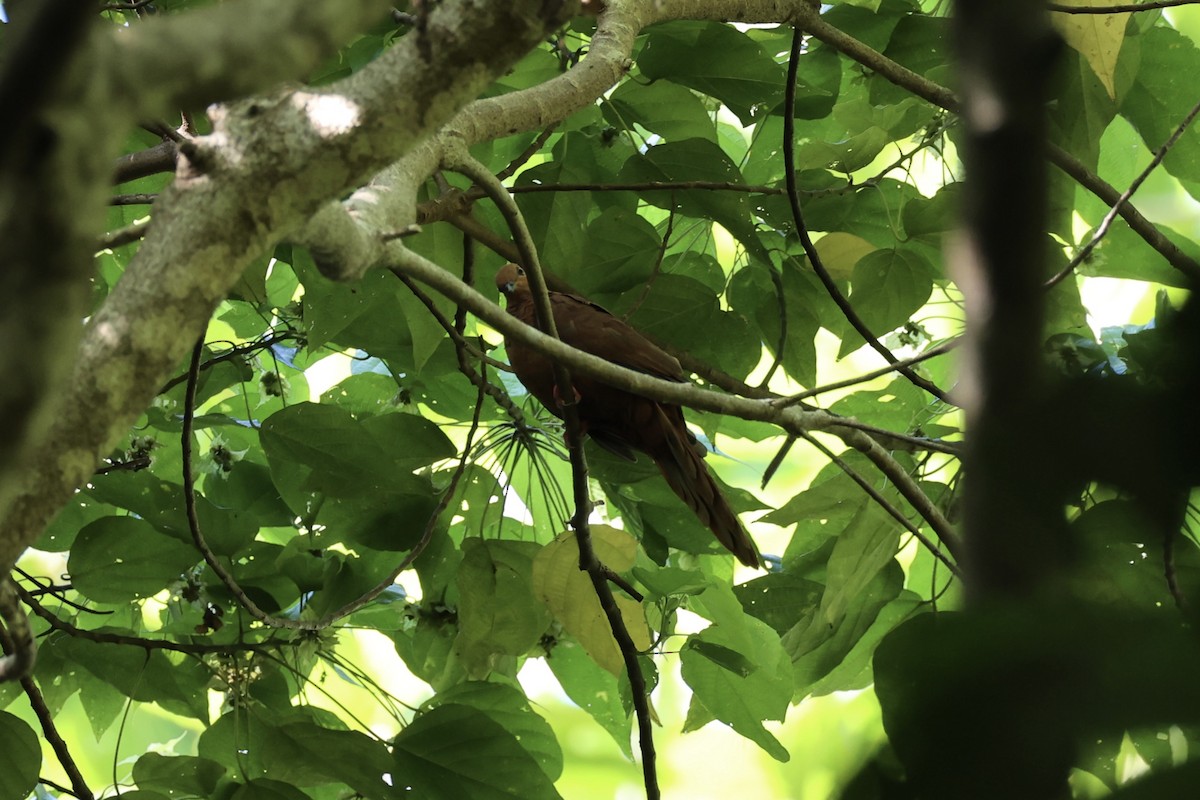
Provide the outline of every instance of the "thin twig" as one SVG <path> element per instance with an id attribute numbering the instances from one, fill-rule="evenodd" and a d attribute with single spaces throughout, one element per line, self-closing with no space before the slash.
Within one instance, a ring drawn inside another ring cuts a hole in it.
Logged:
<path id="1" fill-rule="evenodd" d="M 963 577 L 960 569 L 919 527 L 913 523 L 897 508 L 889 501 L 852 466 L 838 455 L 834 453 L 812 435 L 807 433 L 801 435 L 804 440 L 818 450 L 837 466 L 886 512 L 915 537 L 933 556 L 944 564 L 953 574 L 961 579 Z"/>
<path id="2" fill-rule="evenodd" d="M 934 105 L 955 113 L 961 113 L 960 102 L 952 91 L 901 65 L 830 24 L 817 14 L 805 18 L 804 26 L 807 33 L 856 62 L 878 73 L 889 81 Z M 1131 203 L 1122 205 L 1121 215 L 1135 232 L 1175 268 L 1195 280 L 1200 280 L 1200 264 L 1171 241 Z M 1043 148 L 1049 161 L 1094 195 L 1110 206 L 1116 203 L 1120 193 L 1070 153 L 1050 141 Z"/>
<path id="3" fill-rule="evenodd" d="M 485 366 L 492 361 L 487 358 L 460 333 L 456 324 L 452 323 L 437 307 L 427 293 L 422 290 L 409 276 L 394 268 L 393 273 L 427 309 L 436 322 L 447 332 L 456 348 L 460 370 L 477 389 L 491 397 L 510 417 L 523 430 L 528 427 L 522 411 L 512 400 L 504 389 L 491 383 L 471 366 L 467 356 L 475 357 Z"/>
<path id="4" fill-rule="evenodd" d="M 1046 7 L 1049 11 L 1071 14 L 1104 14 L 1127 13 L 1197 4 L 1200 0 L 1148 0 L 1143 3 L 1137 3 L 1095 6 L 1072 6 L 1056 3 L 1047 3 Z"/>
<path id="5" fill-rule="evenodd" d="M 195 405 L 195 395 L 200 359 L 203 349 L 203 336 L 194 348 L 188 378 L 183 417 L 182 450 L 185 509 L 194 544 L 209 566 L 250 615 L 267 626 L 281 629 L 315 631 L 324 629 L 340 619 L 362 608 L 392 586 L 397 578 L 423 551 L 431 539 L 438 519 L 447 506 L 465 469 L 468 455 L 466 449 L 449 485 L 432 512 L 419 541 L 394 570 L 374 587 L 356 599 L 316 620 L 286 619 L 273 616 L 263 610 L 253 601 L 207 545 L 201 530 L 196 510 L 194 479 L 191 464 L 192 434 Z"/>
<path id="6" fill-rule="evenodd" d="M 463 282 L 468 285 L 474 285 L 475 252 L 474 245 L 474 239 L 468 234 L 464 232 L 462 239 L 462 253 L 463 257 L 462 278 Z M 464 306 L 456 305 L 453 329 L 461 337 L 465 335 L 468 312 Z"/>
<path id="7" fill-rule="evenodd" d="M 158 196 L 155 192 L 154 193 L 124 194 L 114 195 L 109 198 L 109 205 L 114 206 L 139 205 L 150 205 L 154 203 Z"/>
<path id="8" fill-rule="evenodd" d="M 284 330 L 282 331 L 273 331 L 267 335 L 243 344 L 237 345 L 203 362 L 199 366 L 200 372 L 209 369 L 221 363 L 234 360 L 242 356 L 261 350 L 270 348 L 282 342 L 292 340 L 303 340 L 306 336 L 298 331 Z M 158 389 L 158 394 L 163 394 L 178 385 L 187 381 L 189 372 L 171 379 Z"/>
<path id="9" fill-rule="evenodd" d="M 96 251 L 110 250 L 140 240 L 146 236 L 152 221 L 151 217 L 146 217 L 116 230 L 107 232 L 98 239 L 96 246 Z"/>
<path id="10" fill-rule="evenodd" d="M 751 185 L 726 182 L 695 180 L 697 181 L 655 181 L 620 183 L 575 183 L 523 184 L 507 187 L 507 191 L 512 194 L 548 192 L 572 192 L 595 191 L 599 192 L 700 190 L 705 191 L 727 191 L 741 193 L 773 195 L 785 195 L 785 190 L 778 187 L 763 185 Z M 468 190 L 468 198 L 474 193 Z"/>
<path id="11" fill-rule="evenodd" d="M 1187 599 L 1179 583 L 1175 560 L 1175 542 L 1179 535 L 1178 530 L 1165 530 L 1163 540 L 1163 569 L 1165 582 L 1177 608 L 1182 611 L 1186 611 L 1188 607 Z"/>
<path id="12" fill-rule="evenodd" d="M 588 519 L 592 507 L 587 478 L 588 472 L 583 447 L 583 436 L 576 403 L 566 400 L 560 408 L 565 425 L 576 509 L 571 520 L 579 553 L 579 567 L 588 574 L 624 662 L 639 728 L 639 741 L 647 800 L 658 800 L 661 796 L 657 778 L 653 728 L 647 688 L 638 661 L 638 651 L 629 633 L 609 585 L 606 570 L 594 551 Z M 502 213 L 518 246 L 534 297 L 538 327 L 551 337 L 558 339 L 548 292 L 535 248 L 524 220 L 512 197 L 486 167 L 473 158 L 463 148 L 447 166 L 470 178 L 486 192 Z M 561 362 L 554 361 L 555 380 L 562 398 L 575 397 L 569 373 Z"/>
<path id="13" fill-rule="evenodd" d="M 538 153 L 558 127 L 558 123 L 554 123 L 544 129 L 524 151 L 515 158 L 503 169 L 496 176 L 497 180 L 504 181 L 511 177 L 531 158 Z"/>
<path id="14" fill-rule="evenodd" d="M 621 316 L 625 322 L 639 309 L 646 299 L 656 279 L 660 272 L 662 263 L 671 238 L 675 215 L 675 205 L 673 195 L 669 211 L 666 226 L 651 274 L 644 284 L 638 297 L 628 310 Z"/>
<path id="15" fill-rule="evenodd" d="M 115 614 L 113 610 L 100 610 L 92 609 L 82 604 L 66 598 L 63 593 L 73 588 L 69 585 L 56 586 L 48 580 L 44 583 L 38 578 L 19 567 L 14 567 L 14 571 L 37 588 L 33 590 L 22 590 L 32 597 L 36 597 L 47 594 L 53 596 L 61 603 L 81 612 L 101 616 Z"/>
<path id="16" fill-rule="evenodd" d="M 496 233 L 481 222 L 466 214 L 454 214 L 446 218 L 447 222 L 457 228 L 465 234 L 510 262 L 521 263 L 520 253 L 510 240 Z"/>
<path id="17" fill-rule="evenodd" d="M 864 374 L 821 386 L 793 395 L 775 400 L 773 404 L 779 407 L 787 407 L 818 395 L 866 382 L 898 370 L 902 367 L 907 367 L 944 354 L 961 344 L 961 337 L 956 337 L 946 341 L 915 356 L 900 360 Z"/>
<path id="18" fill-rule="evenodd" d="M 64 771 L 70 779 L 72 788 L 71 794 L 83 800 L 93 800 L 94 796 L 71 754 L 67 744 L 59 732 L 52 713 L 39 687 L 32 677 L 28 676 L 20 678 L 20 684 L 42 729 L 44 739 L 51 747 Z M 0 628 L 0 642 L 6 655 L 13 654 L 15 643 L 7 631 Z"/>
<path id="19" fill-rule="evenodd" d="M 1163 160 L 1168 152 L 1179 140 L 1200 112 L 1200 103 L 1197 103 L 1177 126 L 1165 142 L 1156 151 L 1150 162 L 1113 204 L 1086 244 L 1079 250 L 1065 267 L 1044 284 L 1048 290 L 1063 280 L 1088 258 L 1099 243 L 1107 234 L 1116 217 L 1120 214 L 1123 207 Z"/>
<path id="20" fill-rule="evenodd" d="M 30 607 L 34 614 L 47 622 L 51 628 L 70 636 L 95 642 L 135 647 L 148 651 L 161 650 L 191 655 L 222 654 L 234 654 L 246 652 L 259 652 L 269 646 L 278 647 L 294 645 L 300 646 L 299 642 L 294 643 L 283 640 L 259 643 L 231 643 L 221 644 L 199 643 L 181 643 L 120 634 L 104 631 L 82 629 L 59 617 L 40 603 L 28 592 L 19 588 L 19 593 L 23 602 Z"/>
<path id="21" fill-rule="evenodd" d="M 73 791 L 43 776 L 39 776 L 38 782 L 44 786 L 48 787 L 61 795 L 64 795 L 72 797 L 79 797 Z"/>
<path id="22" fill-rule="evenodd" d="M 943 402 L 952 403 L 945 393 L 938 387 L 906 366 L 897 366 L 899 359 L 876 338 L 841 291 L 824 265 L 808 231 L 802 215 L 796 183 L 794 112 L 799 56 L 804 35 L 800 27 L 795 27 L 793 33 L 788 71 L 788 90 L 785 95 L 784 126 L 784 162 L 788 196 L 794 221 L 801 244 L 810 263 L 830 297 L 842 312 L 844 317 L 865 341 L 902 375 L 915 385 Z"/>
<path id="23" fill-rule="evenodd" d="M 601 570 L 606 580 L 620 587 L 626 594 L 639 603 L 644 601 L 644 595 L 634 588 L 631 583 L 614 571 L 605 565 L 601 564 Z"/>
<path id="24" fill-rule="evenodd" d="M 145 7 L 151 4 L 155 0 L 134 0 L 131 2 L 116 2 L 106 3 L 101 9 L 105 11 L 116 10 L 137 10 Z"/>

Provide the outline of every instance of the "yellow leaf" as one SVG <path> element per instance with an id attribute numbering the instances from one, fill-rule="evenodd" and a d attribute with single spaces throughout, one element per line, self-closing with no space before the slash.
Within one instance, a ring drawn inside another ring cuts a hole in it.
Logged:
<path id="1" fill-rule="evenodd" d="M 624 670 L 624 663 L 589 577 L 578 568 L 578 551 L 573 531 L 562 534 L 540 551 L 533 561 L 532 577 L 534 593 L 546 606 L 567 632 L 576 638 L 595 662 L 616 676 Z M 633 566 L 637 548 L 636 539 L 628 533 L 606 526 L 592 526 L 593 545 L 600 561 L 618 573 Z M 616 598 L 618 608 L 636 647 L 644 651 L 651 646 L 651 635 L 642 605 L 618 592 Z"/>
<path id="2" fill-rule="evenodd" d="M 861 258 L 877 249 L 875 246 L 860 237 L 845 232 L 834 232 L 826 234 L 814 244 L 823 264 L 835 280 L 849 280 L 855 265 Z"/>
<path id="3" fill-rule="evenodd" d="M 1097 14 L 1072 14 L 1060 12 L 1052 12 L 1051 19 L 1069 45 L 1085 58 L 1111 98 L 1116 96 L 1114 77 L 1120 51 L 1125 36 L 1126 24 L 1131 13 Z M 1094 0 L 1060 0 L 1064 5 L 1081 6 L 1094 4 Z"/>

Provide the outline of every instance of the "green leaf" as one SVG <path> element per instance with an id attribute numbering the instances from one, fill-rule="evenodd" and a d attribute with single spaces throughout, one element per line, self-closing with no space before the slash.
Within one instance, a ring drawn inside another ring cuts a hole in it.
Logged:
<path id="1" fill-rule="evenodd" d="M 889 179 L 883 179 L 871 191 L 860 191 L 848 196 L 841 194 L 821 194 L 807 201 L 803 207 L 805 222 L 811 231 L 841 231 L 855 234 L 881 250 L 892 250 L 903 235 L 899 222 L 904 205 L 920 194 L 911 186 Z M 763 204 L 771 220 L 782 229 L 791 229 L 793 225 L 791 212 L 784 198 L 765 198 Z"/>
<path id="2" fill-rule="evenodd" d="M 1101 15 L 1056 13 L 1051 15 L 1052 22 L 1070 46 L 1086 58 L 1096 76 L 1106 88 L 1111 97 L 1117 96 L 1114 76 L 1121 47 L 1125 39 L 1126 24 L 1131 14 L 1127 13 L 1116 13 Z"/>
<path id="3" fill-rule="evenodd" d="M 587 228 L 587 249 L 578 267 L 564 264 L 557 272 L 587 296 L 620 292 L 636 287 L 640 288 L 651 277 L 661 245 L 659 234 L 644 218 L 629 210 L 613 207 L 604 210 Z"/>
<path id="4" fill-rule="evenodd" d="M 533 710 L 528 699 L 517 687 L 496 683 L 473 681 L 453 687 L 436 695 L 428 704 L 429 709 L 449 704 L 464 705 L 481 711 L 511 734 L 541 767 L 551 781 L 557 780 L 562 773 L 563 761 L 562 751 L 549 724 Z"/>
<path id="5" fill-rule="evenodd" d="M 459 632 L 455 646 L 468 673 L 477 678 L 487 677 L 496 656 L 522 656 L 534 647 L 550 623 L 550 616 L 545 606 L 534 596 L 530 584 L 533 560 L 541 548 L 534 543 L 472 538 L 463 541 L 463 555 L 456 581 L 459 593 Z"/>
<path id="6" fill-rule="evenodd" d="M 1135 84 L 1124 99 L 1120 112 L 1135 126 L 1149 150 L 1156 151 L 1166 142 L 1172 131 L 1195 101 L 1192 77 L 1200 70 L 1200 50 L 1191 39 L 1168 27 L 1154 27 L 1142 37 L 1141 60 Z M 1192 124 L 1167 153 L 1162 163 L 1169 173 L 1180 179 L 1193 197 L 1200 197 L 1200 131 Z"/>
<path id="7" fill-rule="evenodd" d="M 577 641 L 566 639 L 559 641 L 548 654 L 546 662 L 569 699 L 590 715 L 609 735 L 626 756 L 632 759 L 630 710 L 623 705 L 619 679 L 614 674 L 598 665 Z"/>
<path id="8" fill-rule="evenodd" d="M 110 684 L 85 671 L 77 671 L 74 677 L 79 687 L 79 699 L 86 713 L 89 724 L 97 741 L 101 739 L 104 734 L 128 707 L 128 699 Z"/>
<path id="9" fill-rule="evenodd" d="M 746 618 L 744 626 L 745 636 L 731 636 L 721 625 L 714 625 L 690 637 L 680 656 L 682 675 L 696 697 L 712 715 L 761 747 L 778 761 L 785 762 L 791 758 L 783 745 L 762 725 L 764 720 L 783 720 L 792 692 L 791 665 L 776 633 L 758 619 Z"/>
<path id="10" fill-rule="evenodd" d="M 667 81 L 656 81 L 644 86 L 634 81 L 627 81 L 620 84 L 609 98 L 610 106 L 605 106 L 605 116 L 616 124 L 630 127 L 635 123 L 671 142 L 691 138 L 704 138 L 716 143 L 716 132 L 708 110 L 693 92 L 681 85 Z"/>
<path id="11" fill-rule="evenodd" d="M 921 611 L 926 602 L 914 592 L 899 590 L 902 574 L 898 566 L 886 570 L 869 590 L 868 598 L 858 605 L 830 639 L 816 650 L 793 662 L 797 696 L 807 693 L 814 696 L 866 688 L 873 682 L 872 662 L 877 646 L 884 637 L 901 624 Z M 900 591 L 893 599 L 886 599 L 894 591 Z"/>
<path id="12" fill-rule="evenodd" d="M 622 169 L 618 179 L 627 183 L 696 181 L 741 184 L 743 180 L 738 168 L 726 153 L 714 143 L 705 139 L 692 138 L 680 141 L 662 143 L 649 148 L 644 154 L 631 156 Z M 676 208 L 686 216 L 718 222 L 747 247 L 762 248 L 757 241 L 748 196 L 741 192 L 723 192 L 695 189 L 680 189 L 675 191 L 657 190 L 639 192 L 640 197 L 662 209 Z"/>
<path id="13" fill-rule="evenodd" d="M 1164 579 L 1162 558 L 1159 547 L 1147 541 L 1146 531 L 1153 529 L 1154 523 L 1141 505 L 1129 500 L 1109 500 L 1090 507 L 1072 521 L 1070 528 L 1079 549 L 1086 557 L 1079 560 L 1071 579 L 1076 595 L 1101 605 L 1107 604 L 1124 609 L 1140 609 L 1148 614 L 1174 602 L 1170 588 Z M 1189 590 L 1196 585 L 1200 572 L 1200 551 L 1186 540 L 1174 549 L 1172 568 L 1176 582 Z"/>
<path id="14" fill-rule="evenodd" d="M 598 663 L 614 675 L 620 675 L 624 669 L 624 663 L 590 579 L 578 566 L 579 558 L 574 533 L 565 533 L 543 548 L 533 560 L 532 579 L 533 591 L 565 629 L 575 637 Z M 600 525 L 593 525 L 591 530 L 596 553 L 601 562 L 618 574 L 632 567 L 637 548 L 637 541 L 626 532 Z M 636 601 L 618 594 L 615 599 L 633 642 L 639 650 L 649 649 L 651 640 L 644 610 Z"/>
<path id="15" fill-rule="evenodd" d="M 249 517 L 257 521 L 258 525 L 269 527 L 283 527 L 291 524 L 293 516 L 281 498 L 271 479 L 269 469 L 264 465 L 242 460 L 228 473 L 207 476 L 204 483 L 204 497 L 216 507 L 243 519 Z M 253 529 L 249 536 L 251 540 L 257 529 Z"/>
<path id="16" fill-rule="evenodd" d="M 161 650 L 146 651 L 117 644 L 65 637 L 53 641 L 68 671 L 81 667 L 97 679 L 111 686 L 119 692 L 134 701 L 155 703 L 172 713 L 208 721 L 207 687 L 212 674 L 203 664 L 191 659 L 172 660 Z M 129 632 L 98 629 L 104 633 L 125 633 Z M 79 683 L 86 688 L 86 680 Z"/>
<path id="17" fill-rule="evenodd" d="M 49 552 L 64 552 L 70 549 L 80 530 L 92 522 L 111 513 L 111 508 L 82 492 L 75 495 L 59 512 L 34 543 L 33 548 Z"/>
<path id="18" fill-rule="evenodd" d="M 390 766 L 386 749 L 381 742 L 357 731 L 331 730 L 287 712 L 279 723 L 273 723 L 263 714 L 240 710 L 224 714 L 200 738 L 198 750 L 201 755 L 237 770 L 243 777 L 256 780 L 268 778 L 299 786 L 317 786 L 334 783 L 343 784 L 367 798 L 387 798 L 394 796 L 384 777 Z"/>
<path id="19" fill-rule="evenodd" d="M 892 563 L 899 547 L 900 527 L 876 502 L 865 499 L 848 526 L 838 536 L 827 564 L 827 587 L 821 602 L 821 611 L 825 622 L 831 626 L 836 625 L 847 609 L 861 599 L 861 593 L 882 569 Z"/>
<path id="20" fill-rule="evenodd" d="M 94 600 L 104 602 L 120 602 L 153 596 L 181 578 L 182 574 L 201 559 L 193 546 L 160 532 L 144 520 L 133 517 L 105 517 L 87 525 L 80 533 L 71 551 L 68 565 L 74 586 L 79 592 Z"/>
<path id="21" fill-rule="evenodd" d="M 747 613 L 765 622 L 781 635 L 789 629 L 796 620 L 814 612 L 818 607 L 825 588 L 823 584 L 786 571 L 779 573 L 770 573 L 733 587 L 736 597 Z"/>
<path id="22" fill-rule="evenodd" d="M 920 14 L 908 14 L 901 17 L 893 30 L 884 54 L 901 65 L 942 85 L 947 85 L 951 72 L 949 53 L 950 31 L 949 19 L 944 16 L 935 16 Z M 883 106 L 909 99 L 910 93 L 876 74 L 871 83 L 871 103 Z"/>
<path id="23" fill-rule="evenodd" d="M 0 711 L 0 798 L 7 800 L 22 800 L 29 795 L 38 781 L 42 760 L 39 738 L 25 722 L 10 713 Z"/>
<path id="24" fill-rule="evenodd" d="M 517 194 L 517 200 L 532 236 L 540 245 L 541 260 L 550 271 L 555 271 L 558 265 L 574 265 L 582 262 L 587 238 L 585 232 L 590 215 L 595 206 L 592 191 L 573 192 L 532 192 Z M 521 186 L 540 184 L 581 183 L 589 180 L 586 172 L 573 163 L 557 160 L 536 165 L 523 170 L 518 176 L 514 184 Z"/>
<path id="25" fill-rule="evenodd" d="M 157 791 L 170 797 L 214 797 L 217 786 L 224 780 L 226 769 L 210 759 L 185 756 L 170 757 L 149 751 L 136 760 L 132 772 L 134 781 L 140 789 Z"/>
<path id="26" fill-rule="evenodd" d="M 686 647 L 722 668 L 743 678 L 749 676 L 754 670 L 754 665 L 747 657 L 727 647 L 693 637 L 687 642 Z"/>
<path id="27" fill-rule="evenodd" d="M 406 328 L 398 338 L 396 325 L 390 324 L 395 318 L 396 306 L 402 294 L 410 294 L 394 276 L 383 270 L 369 271 L 359 283 L 342 283 L 330 281 L 319 274 L 307 253 L 297 250 L 293 265 L 304 284 L 304 320 L 307 326 L 307 346 L 311 352 L 329 342 L 361 347 L 378 356 L 393 354 L 399 356 L 402 363 L 411 363 L 411 341 Z"/>
<path id="28" fill-rule="evenodd" d="M 266 420 L 260 433 L 264 450 L 271 461 L 273 472 L 300 464 L 308 474 L 301 483 L 311 489 L 345 497 L 367 495 L 386 489 L 411 493 L 421 485 L 412 474 L 413 470 L 454 454 L 454 447 L 435 424 L 418 416 L 406 414 L 385 414 L 360 421 L 341 408 L 301 402 L 276 413 Z"/>
<path id="29" fill-rule="evenodd" d="M 310 796 L 291 785 L 277 780 L 252 780 L 237 789 L 232 796 L 230 800 L 309 800 Z"/>
<path id="30" fill-rule="evenodd" d="M 678 21 L 657 26 L 650 31 L 638 60 L 639 70 L 652 81 L 665 78 L 719 99 L 735 113 L 746 126 L 774 110 L 783 100 L 784 70 L 763 48 L 744 33 L 728 25 L 709 22 Z"/>
<path id="31" fill-rule="evenodd" d="M 796 380 L 808 386 L 816 379 L 816 353 L 814 339 L 820 326 L 817 310 L 828 301 L 828 296 L 819 286 L 810 270 L 800 270 L 793 261 L 781 268 L 779 280 L 782 284 L 787 311 L 787 336 L 783 337 L 778 289 L 767 266 L 753 263 L 737 272 L 731 283 L 729 297 L 732 306 L 757 325 L 763 344 L 777 356 L 781 337 L 783 341 L 782 367 Z"/>
<path id="32" fill-rule="evenodd" d="M 687 276 L 660 274 L 649 285 L 649 291 L 644 294 L 638 293 L 642 302 L 637 306 L 629 320 L 632 325 L 651 338 L 688 350 L 708 336 L 708 323 L 718 314 L 718 299 L 712 289 Z"/>
<path id="33" fill-rule="evenodd" d="M 360 372 L 349 376 L 332 387 L 321 396 L 320 403 L 341 407 L 356 417 L 378 414 L 395 410 L 399 400 L 399 388 L 394 378 L 389 375 L 372 372 Z"/>
<path id="34" fill-rule="evenodd" d="M 1081 265 L 1079 270 L 1082 275 L 1132 279 L 1183 288 L 1188 285 L 1187 277 L 1155 255 L 1151 256 L 1151 249 L 1141 237 L 1122 223 L 1113 226 L 1093 252 L 1090 258 Z M 1200 244 L 1164 226 L 1159 226 L 1166 238 L 1193 259 L 1200 259 Z"/>
<path id="35" fill-rule="evenodd" d="M 846 173 L 854 172 L 869 166 L 879 154 L 893 140 L 888 132 L 876 126 L 871 126 L 855 134 L 835 142 L 823 142 L 813 141 L 805 142 L 796 148 L 796 163 L 800 169 L 818 169 L 823 168 Z"/>
<path id="36" fill-rule="evenodd" d="M 424 488 L 426 493 L 381 491 L 369 496 L 327 500 L 321 507 L 318 520 L 325 528 L 321 536 L 347 543 L 360 543 L 375 550 L 397 552 L 410 550 L 417 544 L 429 525 L 444 529 L 444 523 L 430 520 L 439 503 L 431 486 L 414 485 L 413 489 Z"/>
<path id="37" fill-rule="evenodd" d="M 456 655 L 455 644 L 457 629 L 444 614 L 434 610 L 418 615 L 414 628 L 396 633 L 393 638 L 397 652 L 412 673 L 429 684 L 437 691 L 456 685 L 467 678 L 463 667 Z"/>
<path id="38" fill-rule="evenodd" d="M 552 782 L 533 755 L 522 747 L 517 738 L 487 714 L 467 705 L 453 703 L 438 706 L 417 716 L 394 740 L 392 775 L 395 785 L 412 796 L 441 800 L 457 800 L 468 797 L 480 800 L 537 800 L 560 797 Z"/>
<path id="39" fill-rule="evenodd" d="M 851 303 L 868 329 L 878 338 L 904 324 L 929 300 L 933 285 L 933 268 L 925 258 L 914 250 L 897 248 L 869 253 L 857 262 L 853 269 Z M 842 334 L 843 343 L 838 357 L 843 357 L 863 345 L 863 340 L 847 323 Z"/>
<path id="40" fill-rule="evenodd" d="M 191 542 L 192 535 L 185 511 L 184 491 L 181 484 L 161 480 L 148 471 L 134 472 L 117 471 L 93 478 L 86 491 L 96 499 L 127 510 L 154 526 L 158 530 L 170 534 L 181 541 Z M 252 515 L 239 508 L 218 508 L 203 495 L 196 494 L 196 513 L 205 539 L 212 550 L 219 555 L 233 555 L 253 540 L 259 526 Z"/>

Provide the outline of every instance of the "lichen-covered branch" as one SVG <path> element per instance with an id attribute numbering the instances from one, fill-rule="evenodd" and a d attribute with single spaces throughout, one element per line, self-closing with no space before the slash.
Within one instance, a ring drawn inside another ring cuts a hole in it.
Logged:
<path id="1" fill-rule="evenodd" d="M 355 280 L 384 259 L 384 244 L 379 234 L 417 222 L 416 197 L 418 189 L 455 149 L 525 131 L 545 129 L 597 101 L 626 74 L 637 35 L 651 24 L 678 19 L 733 20 L 750 23 L 798 21 L 816 18 L 816 7 L 806 0 L 735 2 L 728 0 L 665 0 L 649 3 L 638 0 L 609 0 L 582 63 L 563 74 L 540 85 L 505 95 L 478 100 L 460 111 L 436 136 L 376 177 L 371 183 L 342 203 L 330 203 L 305 225 L 300 241 L 307 246 L 325 276 L 338 280 Z"/>
<path id="2" fill-rule="evenodd" d="M 248 264 L 328 201 L 397 159 L 427 137 L 564 19 L 570 5 L 554 0 L 528 0 L 499 4 L 475 0 L 440 3 L 430 17 L 423 44 L 410 36 L 353 76 L 318 91 L 295 89 L 213 110 L 213 132 L 182 147 L 177 180 L 161 194 L 154 208 L 154 226 L 116 288 L 88 322 L 50 427 L 36 436 L 37 459 L 17 465 L 8 504 L 0 504 L 0 565 L 10 565 L 81 482 L 91 474 L 101 454 L 128 429 L 194 342 L 211 313 Z M 96 155 L 91 193 L 82 207 L 99 209 L 82 228 L 75 249 L 88 255 L 99 226 L 114 150 Z M 56 309 L 57 330 L 82 318 Z M 36 241 L 52 237 L 43 225 Z M 47 190 L 63 182 L 50 180 Z"/>

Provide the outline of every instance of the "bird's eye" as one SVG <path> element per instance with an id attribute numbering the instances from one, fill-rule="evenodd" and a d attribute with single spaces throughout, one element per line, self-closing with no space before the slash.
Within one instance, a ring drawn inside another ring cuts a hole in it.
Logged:
<path id="1" fill-rule="evenodd" d="M 520 276 L 524 276 L 525 272 L 523 268 L 518 267 L 517 271 L 517 275 Z"/>

